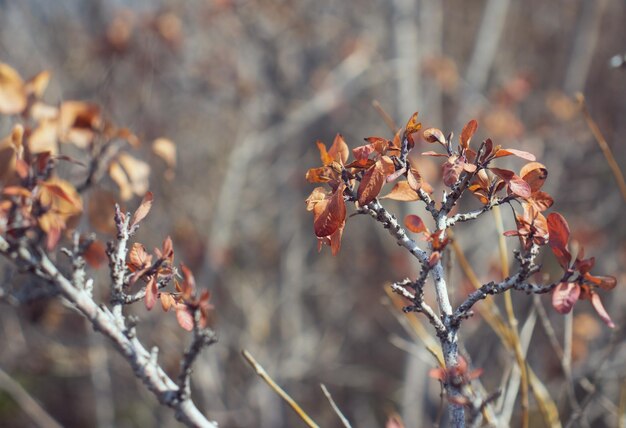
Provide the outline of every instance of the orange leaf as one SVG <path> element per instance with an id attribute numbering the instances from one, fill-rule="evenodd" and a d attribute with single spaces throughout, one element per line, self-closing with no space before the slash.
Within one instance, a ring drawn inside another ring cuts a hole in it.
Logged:
<path id="1" fill-rule="evenodd" d="M 419 197 L 416 191 L 411 188 L 408 181 L 401 181 L 396 183 L 392 190 L 386 195 L 381 197 L 381 199 L 385 198 L 400 201 L 404 201 L 406 202 L 419 200 Z"/>
<path id="2" fill-rule="evenodd" d="M 387 176 L 393 174 L 395 171 L 395 167 L 390 158 L 386 156 L 382 156 L 376 163 L 365 172 L 362 179 L 357 192 L 358 201 L 360 206 L 366 205 L 372 201 L 377 197 L 386 181 Z"/>
<path id="3" fill-rule="evenodd" d="M 314 228 L 316 236 L 323 237 L 331 235 L 344 223 L 346 216 L 346 208 L 343 196 L 343 192 L 345 185 L 341 184 L 329 199 L 324 199 L 313 206 L 314 218 Z"/>
<path id="4" fill-rule="evenodd" d="M 544 165 L 538 162 L 530 162 L 523 166 L 520 172 L 520 176 L 529 184 L 533 193 L 538 191 L 543 185 L 548 176 L 548 172 Z"/>
<path id="5" fill-rule="evenodd" d="M 464 127 L 460 136 L 460 144 L 462 148 L 467 149 L 469 146 L 470 141 L 472 137 L 477 130 L 478 124 L 476 120 L 471 120 Z"/>
<path id="6" fill-rule="evenodd" d="M 92 267 L 97 269 L 105 263 L 107 259 L 106 250 L 104 244 L 100 241 L 93 241 L 87 248 L 84 253 L 83 256 L 86 262 Z"/>
<path id="7" fill-rule="evenodd" d="M 345 165 L 349 156 L 349 149 L 343 138 L 341 134 L 337 134 L 334 140 L 332 145 L 328 151 L 328 155 L 330 156 L 332 160 L 339 162 L 341 165 Z"/>
<path id="8" fill-rule="evenodd" d="M 417 121 L 418 115 L 416 111 L 411 117 L 407 123 L 405 127 L 404 136 L 408 142 L 408 149 L 411 150 L 414 146 L 415 142 L 412 135 L 417 132 L 421 129 L 421 123 Z"/>
<path id="9" fill-rule="evenodd" d="M 24 82 L 16 70 L 4 63 L 0 63 L 0 113 L 10 115 L 21 113 L 27 105 L 27 99 L 24 86 Z"/>
<path id="10" fill-rule="evenodd" d="M 420 217 L 416 215 L 406 215 L 404 222 L 405 226 L 413 233 L 419 233 L 426 232 L 427 230 L 426 226 Z"/>
<path id="11" fill-rule="evenodd" d="M 423 138 L 429 143 L 438 143 L 442 145 L 446 145 L 446 140 L 444 135 L 442 131 L 440 129 L 434 128 L 430 128 L 423 131 Z"/>
<path id="12" fill-rule="evenodd" d="M 508 156 L 513 155 L 529 161 L 535 161 L 536 157 L 532 154 L 528 152 L 515 149 L 499 149 L 495 155 L 494 157 L 496 158 Z"/>
<path id="13" fill-rule="evenodd" d="M 153 202 L 153 196 L 152 192 L 147 192 L 144 196 L 140 205 L 135 212 L 131 220 L 130 228 L 132 228 L 140 222 L 146 217 L 150 210 Z"/>

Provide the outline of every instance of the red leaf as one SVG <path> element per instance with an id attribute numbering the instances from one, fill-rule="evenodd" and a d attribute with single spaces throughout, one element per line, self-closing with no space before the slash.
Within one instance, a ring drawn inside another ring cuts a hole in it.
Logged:
<path id="1" fill-rule="evenodd" d="M 140 205 L 135 212 L 131 220 L 130 228 L 132 228 L 140 222 L 146 217 L 150 210 L 153 202 L 153 196 L 152 192 L 148 191 L 144 196 Z"/>
<path id="2" fill-rule="evenodd" d="M 552 297 L 552 304 L 556 311 L 562 314 L 565 314 L 569 313 L 580 296 L 581 289 L 579 285 L 575 283 L 571 283 L 563 282 L 554 289 Z"/>
<path id="3" fill-rule="evenodd" d="M 346 208 L 343 196 L 343 192 L 345 185 L 341 184 L 329 199 L 325 199 L 316 204 L 313 208 L 314 214 L 314 228 L 316 236 L 321 237 L 332 235 L 343 223 L 346 217 Z"/>
<path id="4" fill-rule="evenodd" d="M 598 294 L 596 293 L 592 293 L 590 298 L 592 305 L 602 320 L 606 323 L 609 328 L 615 328 L 615 325 L 607 312 L 604 307 L 602 303 Z"/>
<path id="5" fill-rule="evenodd" d="M 424 223 L 420 217 L 416 215 L 406 215 L 404 222 L 405 226 L 412 232 L 417 233 L 421 233 L 427 231 L 427 229 Z"/>
<path id="6" fill-rule="evenodd" d="M 158 289 L 155 275 L 153 275 L 146 286 L 146 290 L 144 302 L 147 310 L 151 310 L 154 306 L 157 300 L 158 296 Z"/>
<path id="7" fill-rule="evenodd" d="M 186 305 L 182 304 L 178 304 L 176 307 L 176 317 L 179 324 L 182 328 L 188 331 L 192 331 L 194 326 L 193 315 L 190 310 Z"/>
<path id="8" fill-rule="evenodd" d="M 523 198 L 531 198 L 531 189 L 528 183 L 519 177 L 515 175 L 508 183 L 510 189 L 512 193 Z"/>
<path id="9" fill-rule="evenodd" d="M 570 229 L 564 217 L 560 213 L 553 212 L 548 215 L 547 219 L 547 223 L 549 235 L 549 240 L 548 242 L 553 252 L 557 258 L 560 264 L 564 269 L 568 268 L 571 261 L 571 255 L 567 248 L 570 236 Z"/>
<path id="10" fill-rule="evenodd" d="M 478 126 L 477 120 L 472 120 L 466 124 L 462 131 L 460 138 L 460 145 L 466 150 L 469 146 L 470 140 L 476 131 Z"/>
<path id="11" fill-rule="evenodd" d="M 183 275 L 184 280 L 181 286 L 183 298 L 187 299 L 195 294 L 196 286 L 196 282 L 192 272 L 183 262 L 180 265 Z"/>
<path id="12" fill-rule="evenodd" d="M 443 181 L 446 186 L 451 187 L 457 182 L 460 176 L 463 171 L 463 162 L 455 155 L 449 157 L 447 161 L 443 163 L 442 168 Z"/>

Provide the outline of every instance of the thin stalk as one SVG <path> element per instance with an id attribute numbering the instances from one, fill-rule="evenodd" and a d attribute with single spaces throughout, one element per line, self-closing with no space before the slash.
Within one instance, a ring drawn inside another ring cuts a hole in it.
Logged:
<path id="1" fill-rule="evenodd" d="M 510 337 L 512 341 L 516 361 L 520 369 L 521 379 L 521 389 L 522 427 L 528 428 L 529 424 L 529 398 L 528 373 L 526 363 L 522 349 L 518 331 L 518 322 L 515 314 L 510 289 L 504 293 L 505 308 L 511 333 Z M 492 210 L 498 235 L 498 241 L 502 272 L 502 277 L 505 278 L 509 276 L 509 263 L 507 253 L 507 246 L 504 235 L 504 229 L 502 216 L 499 206 L 495 206 Z"/>

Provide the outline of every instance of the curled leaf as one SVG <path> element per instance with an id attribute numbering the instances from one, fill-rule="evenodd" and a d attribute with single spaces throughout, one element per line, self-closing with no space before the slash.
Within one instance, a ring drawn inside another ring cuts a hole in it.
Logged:
<path id="1" fill-rule="evenodd" d="M 554 289 L 552 297 L 552 304 L 556 311 L 562 314 L 566 314 L 570 312 L 576 302 L 580 298 L 581 289 L 578 284 L 569 282 L 562 282 Z"/>
<path id="2" fill-rule="evenodd" d="M 600 317 L 605 323 L 609 328 L 615 328 L 615 325 L 604 307 L 598 294 L 596 293 L 592 293 L 590 298 L 592 305 Z"/>
<path id="3" fill-rule="evenodd" d="M 440 129 L 434 128 L 428 128 L 430 129 L 426 129 L 423 133 L 423 138 L 429 143 L 438 143 L 445 146 L 446 142 L 445 137 L 443 133 Z"/>
<path id="4" fill-rule="evenodd" d="M 337 189 L 329 198 L 321 201 L 314 205 L 313 209 L 314 215 L 314 228 L 316 236 L 321 237 L 330 236 L 344 223 L 346 216 L 346 208 L 343 196 L 343 191 L 346 186 L 342 184 Z"/>

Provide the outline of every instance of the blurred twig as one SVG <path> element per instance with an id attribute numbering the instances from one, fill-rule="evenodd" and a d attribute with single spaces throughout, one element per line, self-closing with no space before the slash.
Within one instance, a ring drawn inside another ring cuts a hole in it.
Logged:
<path id="1" fill-rule="evenodd" d="M 309 427 L 318 428 L 318 426 L 308 415 L 269 375 L 247 350 L 242 350 L 242 354 L 244 358 L 261 378 L 291 407 L 295 412 Z"/>
<path id="2" fill-rule="evenodd" d="M 10 395 L 20 407 L 38 426 L 50 428 L 62 428 L 62 426 L 42 407 L 39 404 L 23 387 L 4 371 L 0 367 L 0 388 Z"/>
<path id="3" fill-rule="evenodd" d="M 626 202 L 626 182 L 623 174 L 607 142 L 596 123 L 591 116 L 587 107 L 584 95 L 581 93 L 576 93 L 576 99 L 581 106 L 583 115 L 592 133 L 604 155 L 619 187 L 623 198 Z"/>
<path id="4" fill-rule="evenodd" d="M 336 404 L 332 397 L 330 393 L 324 384 L 321 384 L 321 389 L 331 405 L 331 406 L 341 421 L 344 427 L 348 428 L 352 428 L 348 420 L 343 414 Z"/>
<path id="5" fill-rule="evenodd" d="M 517 330 L 518 322 L 514 310 L 511 295 L 511 291 L 504 292 L 504 298 L 506 311 L 511 334 L 511 339 L 515 355 L 516 361 L 520 369 L 521 381 L 521 398 L 522 420 L 522 427 L 527 428 L 529 423 L 529 415 L 528 378 L 526 362 L 521 348 L 519 335 Z M 503 222 L 499 205 L 495 206 L 492 210 L 498 235 L 498 240 L 502 271 L 502 277 L 505 278 L 509 276 L 509 263 L 507 255 L 507 248 L 505 239 Z"/>

